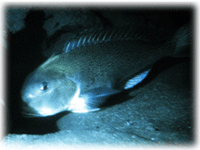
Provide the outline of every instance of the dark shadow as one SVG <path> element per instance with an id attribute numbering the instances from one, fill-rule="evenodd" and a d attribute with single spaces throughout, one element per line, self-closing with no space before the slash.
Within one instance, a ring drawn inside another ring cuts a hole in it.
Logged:
<path id="1" fill-rule="evenodd" d="M 119 104 L 129 100 L 135 97 L 129 96 L 129 93 L 135 91 L 144 86 L 155 79 L 159 74 L 168 69 L 182 62 L 189 61 L 190 61 L 191 58 L 187 57 L 178 58 L 172 57 L 165 57 L 156 62 L 151 69 L 151 70 L 145 79 L 141 82 L 137 84 L 137 85 L 130 89 L 122 91 L 121 93 L 113 95 L 108 98 L 105 103 L 100 106 L 100 107 L 105 108 L 113 106 L 117 104 Z"/>
<path id="2" fill-rule="evenodd" d="M 30 10 L 27 14 L 27 16 L 24 20 L 25 24 L 25 28 L 18 32 L 14 34 L 9 32 L 7 42 L 8 40 L 7 61 L 7 101 L 6 110 L 7 114 L 6 123 L 6 133 L 18 133 L 22 130 L 25 130 L 31 127 L 34 128 L 31 124 L 26 124 L 21 114 L 21 105 L 20 107 L 21 98 L 20 91 L 23 83 L 28 74 L 40 65 L 46 59 L 41 55 L 42 47 L 43 43 L 46 38 L 46 32 L 43 28 L 43 26 L 45 15 L 43 11 L 34 11 Z"/>
<path id="3" fill-rule="evenodd" d="M 192 59 L 189 57 L 182 57 L 178 58 L 174 57 L 166 57 L 164 58 L 163 58 L 156 62 L 152 67 L 149 73 L 145 79 L 140 83 L 135 86 L 131 89 L 128 90 L 131 90 L 129 91 L 136 90 L 141 87 L 147 84 L 156 78 L 159 74 L 168 69 L 182 62 L 189 61 Z"/>
<path id="4" fill-rule="evenodd" d="M 15 129 L 10 131 L 9 133 L 22 134 L 34 134 L 41 135 L 45 134 L 58 132 L 59 130 L 56 124 L 56 121 L 60 119 L 62 117 L 70 113 L 71 112 L 64 112 L 57 114 L 53 116 L 43 117 L 24 118 L 20 117 L 18 121 L 19 124 L 14 127 Z"/>

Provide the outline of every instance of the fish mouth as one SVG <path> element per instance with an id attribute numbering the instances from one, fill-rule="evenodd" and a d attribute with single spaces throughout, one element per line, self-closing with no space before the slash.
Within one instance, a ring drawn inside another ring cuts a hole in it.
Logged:
<path id="1" fill-rule="evenodd" d="M 23 116 L 26 118 L 38 117 L 42 117 L 51 116 L 56 114 L 59 113 L 54 111 L 50 108 L 38 108 L 32 107 L 27 103 L 23 101 L 22 106 L 22 111 L 23 109 L 22 113 L 22 117 Z"/>
<path id="2" fill-rule="evenodd" d="M 34 108 L 30 107 L 27 103 L 23 102 L 22 105 L 22 110 L 23 108 L 22 115 L 23 116 L 26 118 L 38 117 L 42 117 Z"/>
<path id="3" fill-rule="evenodd" d="M 41 110 L 43 111 L 38 111 L 35 109 L 29 106 L 23 106 L 22 116 L 24 116 L 26 118 L 40 117 L 44 117 L 56 115 L 58 113 L 60 112 L 53 112 L 52 109 L 48 109 L 48 108 Z"/>

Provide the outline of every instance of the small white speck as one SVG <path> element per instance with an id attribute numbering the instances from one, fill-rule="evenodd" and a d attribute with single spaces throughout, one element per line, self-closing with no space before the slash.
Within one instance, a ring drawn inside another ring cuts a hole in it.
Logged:
<path id="1" fill-rule="evenodd" d="M 28 95 L 29 98 L 33 98 L 34 96 L 31 94 Z"/>
<path id="2" fill-rule="evenodd" d="M 133 138 L 137 138 L 137 136 L 135 135 L 130 136 Z"/>

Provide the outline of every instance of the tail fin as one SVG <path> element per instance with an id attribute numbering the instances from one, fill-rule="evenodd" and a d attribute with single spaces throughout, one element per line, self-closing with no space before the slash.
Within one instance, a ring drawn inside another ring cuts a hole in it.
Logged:
<path id="1" fill-rule="evenodd" d="M 174 55 L 180 57 L 187 57 L 191 55 L 192 38 L 192 26 L 191 24 L 187 24 L 185 25 L 178 30 L 175 35 L 174 40 L 176 44 L 175 51 Z"/>

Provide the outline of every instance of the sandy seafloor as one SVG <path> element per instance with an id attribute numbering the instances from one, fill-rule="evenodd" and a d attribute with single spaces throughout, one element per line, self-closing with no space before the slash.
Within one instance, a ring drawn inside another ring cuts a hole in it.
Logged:
<path id="1" fill-rule="evenodd" d="M 192 103 L 192 92 L 189 86 L 189 69 L 191 65 L 188 61 L 184 61 L 160 73 L 155 79 L 144 86 L 129 94 L 135 97 L 125 102 L 97 112 L 83 114 L 71 113 L 58 120 L 57 125 L 61 131 L 54 133 L 39 135 L 15 134 L 8 134 L 3 141 L 3 146 L 7 149 L 11 148 L 28 149 L 39 149 L 56 147 L 56 149 L 61 149 L 65 147 L 71 147 L 83 148 L 99 146 L 114 147 L 130 147 L 140 145 L 147 147 L 151 145 L 158 146 L 165 145 L 165 147 L 171 144 L 181 146 L 193 144 L 192 125 L 193 108 Z"/>
<path id="2" fill-rule="evenodd" d="M 119 98 L 127 100 L 111 106 L 100 111 L 83 114 L 71 113 L 59 115 L 55 117 L 43 118 L 25 118 L 21 116 L 20 99 L 20 90 L 26 76 L 45 60 L 41 54 L 44 40 L 53 34 L 57 30 L 61 28 L 64 23 L 70 23 L 65 26 L 72 28 L 82 26 L 91 28 L 94 23 L 96 27 L 108 24 L 109 19 L 114 24 L 122 25 L 133 21 L 141 23 L 141 16 L 154 21 L 161 26 L 179 26 L 188 20 L 187 15 L 181 15 L 171 12 L 169 16 L 165 13 L 160 16 L 154 12 L 152 14 L 146 13 L 138 13 L 131 15 L 113 12 L 112 10 L 108 12 L 100 11 L 96 13 L 88 11 L 70 11 L 67 13 L 56 11 L 45 12 L 49 19 L 42 23 L 39 21 L 44 19 L 44 13 L 38 12 L 33 12 L 26 17 L 27 10 L 14 10 L 10 12 L 10 20 L 13 21 L 8 28 L 10 29 L 10 40 L 8 44 L 9 54 L 8 60 L 10 61 L 9 80 L 10 86 L 8 94 L 9 95 L 7 104 L 8 118 L 6 119 L 7 127 L 7 133 L 3 139 L 2 144 L 2 148 L 9 149 L 52 149 L 81 148 L 86 148 L 95 147 L 95 149 L 112 147 L 115 148 L 132 148 L 139 145 L 143 147 L 156 146 L 164 146 L 165 147 L 177 145 L 181 147 L 193 145 L 195 140 L 193 133 L 194 129 L 193 123 L 194 119 L 193 94 L 194 91 L 192 83 L 192 62 L 186 58 L 169 58 L 156 64 L 151 72 L 152 76 L 148 80 L 126 95 Z M 167 20 L 171 17 L 176 21 L 176 17 L 182 20 L 175 23 Z M 143 20 L 141 24 L 147 24 Z M 110 100 L 115 100 L 116 96 Z M 25 22 L 25 28 L 23 22 Z"/>

